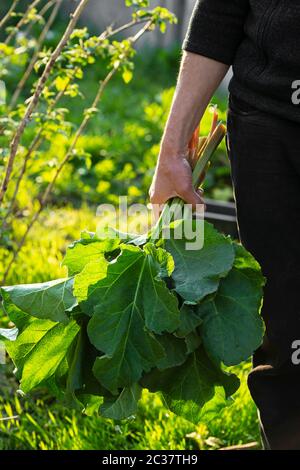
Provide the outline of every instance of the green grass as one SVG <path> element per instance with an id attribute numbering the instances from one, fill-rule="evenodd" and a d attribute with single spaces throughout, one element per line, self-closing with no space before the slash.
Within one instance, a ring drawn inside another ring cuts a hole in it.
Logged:
<path id="1" fill-rule="evenodd" d="M 17 262 L 11 271 L 6 284 L 11 285 L 22 283 L 27 283 L 44 282 L 51 279 L 55 279 L 66 276 L 66 270 L 60 265 L 66 248 L 71 242 L 79 238 L 82 230 L 94 230 L 96 227 L 96 218 L 92 210 L 85 206 L 78 210 L 74 209 L 70 206 L 62 209 L 53 208 L 44 212 L 39 221 L 33 228 L 27 242 L 20 252 Z M 14 237 L 19 239 L 26 227 L 26 222 L 21 218 L 14 220 L 13 225 Z M 0 246 L 0 277 L 9 255 L 7 248 Z"/>
<path id="2" fill-rule="evenodd" d="M 242 385 L 235 397 L 234 402 L 231 406 L 224 408 L 214 420 L 193 425 L 169 412 L 162 405 L 159 397 L 145 391 L 140 405 L 138 414 L 130 420 L 116 422 L 96 416 L 90 417 L 85 416 L 76 411 L 66 409 L 44 393 L 39 396 L 21 397 L 16 395 L 12 398 L 6 396 L 0 397 L 0 417 L 17 417 L 13 419 L 0 422 L 0 450 L 25 450 L 29 449 L 52 450 L 169 450 L 216 449 L 233 445 L 259 441 L 256 412 L 255 407 L 249 396 L 245 381 L 249 368 L 249 363 L 239 368 L 239 375 L 242 381 Z"/>

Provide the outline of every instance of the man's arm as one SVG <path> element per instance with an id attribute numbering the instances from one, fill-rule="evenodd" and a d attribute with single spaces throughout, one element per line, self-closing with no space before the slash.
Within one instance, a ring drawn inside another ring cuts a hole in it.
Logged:
<path id="1" fill-rule="evenodd" d="M 170 113 L 162 139 L 160 153 L 153 181 L 150 190 L 150 199 L 152 204 L 162 204 L 172 197 L 179 196 L 188 203 L 194 205 L 202 203 L 201 198 L 192 185 L 192 171 L 188 159 L 188 144 L 192 134 L 198 125 L 213 94 L 228 70 L 228 65 L 224 64 L 194 53 L 184 52 L 177 85 Z"/>
<path id="2" fill-rule="evenodd" d="M 149 192 L 152 205 L 162 204 L 172 197 L 179 196 L 188 203 L 195 205 L 202 202 L 199 195 L 192 186 L 192 172 L 188 160 L 188 143 L 215 91 L 224 77 L 233 60 L 235 54 L 244 34 L 244 25 L 249 9 L 249 0 L 198 0 L 194 10 L 183 46 L 184 51 L 175 94 L 167 123 L 162 140 L 160 152 L 154 178 Z"/>

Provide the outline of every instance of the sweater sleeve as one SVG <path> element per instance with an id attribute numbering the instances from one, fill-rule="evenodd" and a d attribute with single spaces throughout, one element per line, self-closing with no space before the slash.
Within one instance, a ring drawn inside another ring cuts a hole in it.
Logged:
<path id="1" fill-rule="evenodd" d="M 244 35 L 244 26 L 249 10 L 249 0 L 197 0 L 182 47 L 183 50 L 199 54 L 229 65 L 232 65 L 234 57 Z"/>

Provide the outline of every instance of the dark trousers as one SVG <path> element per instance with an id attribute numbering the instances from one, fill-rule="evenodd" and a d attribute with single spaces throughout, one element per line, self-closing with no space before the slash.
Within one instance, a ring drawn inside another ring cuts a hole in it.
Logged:
<path id="1" fill-rule="evenodd" d="M 253 369 L 248 378 L 248 385 L 252 396 L 259 410 L 263 439 L 266 449 L 300 449 L 300 366 L 292 358 L 294 341 L 300 340 L 300 124 L 262 112 L 231 96 L 229 104 L 227 146 L 232 169 L 232 177 L 237 207 L 239 230 L 242 243 L 258 260 L 267 279 L 262 312 L 266 325 L 266 332 L 264 344 L 253 356 Z"/>

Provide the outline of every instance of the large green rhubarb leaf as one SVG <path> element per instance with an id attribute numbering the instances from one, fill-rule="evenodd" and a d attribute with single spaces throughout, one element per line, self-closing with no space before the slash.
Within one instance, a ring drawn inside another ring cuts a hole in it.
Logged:
<path id="1" fill-rule="evenodd" d="M 103 254 L 95 261 L 91 261 L 87 264 L 85 266 L 81 272 L 75 276 L 74 283 L 74 289 L 73 293 L 76 298 L 81 305 L 81 307 L 88 315 L 92 316 L 92 309 L 93 308 L 89 309 L 89 304 L 86 302 L 88 298 L 89 288 L 95 284 L 100 280 L 106 277 L 107 273 L 108 263 Z"/>
<path id="2" fill-rule="evenodd" d="M 132 246 L 122 246 L 122 252 L 115 262 L 109 264 L 106 277 L 90 288 L 88 301 L 94 305 L 94 314 L 88 325 L 88 332 L 91 342 L 106 355 L 98 359 L 94 368 L 94 373 L 103 386 L 114 392 L 116 388 L 128 386 L 138 381 L 143 371 L 149 370 L 165 355 L 162 347 L 152 333 L 160 334 L 164 332 L 173 332 L 179 325 L 179 313 L 177 299 L 168 289 L 160 276 L 166 274 L 166 269 L 171 266 L 170 257 L 164 250 L 155 248 L 149 244 L 143 250 Z"/>
<path id="3" fill-rule="evenodd" d="M 198 423 L 200 419 L 205 405 L 212 400 L 216 399 L 216 394 L 220 393 L 219 388 L 223 387 L 226 398 L 231 395 L 239 388 L 239 379 L 234 375 L 225 373 L 212 362 L 205 353 L 204 348 L 200 348 L 188 357 L 185 363 L 179 366 L 161 371 L 157 369 L 152 370 L 142 378 L 141 382 L 143 386 L 153 392 L 161 392 L 165 402 L 169 406 L 170 410 L 192 422 Z"/>
<path id="4" fill-rule="evenodd" d="M 264 327 L 262 319 L 259 313 L 262 301 L 262 290 L 264 282 L 259 266 L 249 253 L 244 257 L 245 249 L 236 246 L 237 256 L 235 264 L 240 269 L 233 268 L 227 277 L 221 281 L 219 289 L 215 297 L 203 303 L 198 306 L 198 314 L 203 322 L 201 326 L 203 341 L 207 351 L 217 360 L 227 365 L 235 365 L 247 359 L 261 344 L 264 332 Z"/>
<path id="5" fill-rule="evenodd" d="M 247 277 L 252 279 L 254 284 L 256 284 L 260 293 L 262 287 L 265 283 L 266 279 L 263 277 L 260 265 L 252 255 L 241 245 L 237 243 L 234 243 L 235 252 L 235 256 L 234 267 L 245 274 Z"/>
<path id="6" fill-rule="evenodd" d="M 179 327 L 176 331 L 176 335 L 179 337 L 184 337 L 194 332 L 198 326 L 202 323 L 202 319 L 201 319 L 198 314 L 197 316 L 196 307 L 192 305 L 183 304 L 180 310 L 180 322 Z"/>
<path id="7" fill-rule="evenodd" d="M 200 302 L 204 297 L 217 291 L 221 277 L 225 277 L 233 265 L 234 259 L 234 248 L 230 240 L 215 230 L 212 225 L 206 222 L 204 223 L 203 248 L 195 250 L 188 249 L 188 244 L 192 241 L 182 237 L 176 240 L 176 232 L 186 222 L 182 221 L 176 223 L 175 227 L 171 231 L 171 238 L 165 241 L 165 248 L 174 257 L 175 267 L 172 277 L 175 283 L 175 290 L 188 302 Z M 196 235 L 197 232 L 197 225 L 200 221 L 194 221 L 193 230 Z M 181 232 L 184 233 L 183 227 Z"/>
<path id="8" fill-rule="evenodd" d="M 101 261 L 105 253 L 113 252 L 118 246 L 120 242 L 116 237 L 115 239 L 109 238 L 104 240 L 100 240 L 94 237 L 93 238 L 87 237 L 88 238 L 83 238 L 69 246 L 62 264 L 67 267 L 70 276 L 80 273 L 89 262 Z"/>
<path id="9" fill-rule="evenodd" d="M 118 420 L 124 419 L 129 417 L 137 412 L 138 406 L 138 402 L 141 396 L 142 388 L 137 384 L 134 384 L 130 387 L 126 388 L 125 387 L 117 397 L 104 398 L 104 402 L 99 411 L 101 415 L 107 418 Z"/>
<path id="10" fill-rule="evenodd" d="M 68 279 L 64 279 L 43 283 L 3 287 L 2 291 L 8 295 L 11 302 L 24 312 L 40 319 L 47 319 L 56 322 L 68 322 L 69 318 L 66 312 L 67 310 L 71 310 L 77 305 L 77 301 L 73 295 L 73 278 Z"/>
<path id="11" fill-rule="evenodd" d="M 178 338 L 176 336 L 169 334 L 165 334 L 157 337 L 157 339 L 163 348 L 165 352 L 165 356 L 157 362 L 157 368 L 161 369 L 165 369 L 170 367 L 174 367 L 182 364 L 186 360 L 188 352 L 188 348 L 187 344 L 184 339 Z"/>
<path id="12" fill-rule="evenodd" d="M 94 376 L 92 371 L 93 365 L 99 353 L 90 343 L 87 336 L 85 325 L 84 325 L 73 344 L 73 346 L 69 351 L 65 376 L 65 392 L 64 401 L 68 406 L 79 409 L 81 411 L 85 409 L 92 403 L 96 404 L 94 397 L 98 398 L 99 406 L 103 400 L 101 397 L 110 395 L 108 391 L 103 388 Z"/>
<path id="13" fill-rule="evenodd" d="M 54 376 L 57 370 L 65 359 L 72 344 L 79 332 L 80 328 L 75 321 L 71 321 L 66 325 L 45 320 L 35 320 L 19 335 L 15 341 L 6 341 L 5 346 L 17 369 L 17 375 L 21 382 L 21 390 L 26 393 L 38 386 L 44 383 L 49 379 Z"/>
<path id="14" fill-rule="evenodd" d="M 14 324 L 20 332 L 31 322 L 36 320 L 28 314 L 24 312 L 15 305 L 11 300 L 9 295 L 2 289 L 0 289 L 0 293 L 2 298 L 1 305 L 3 310 L 8 317 Z"/>

